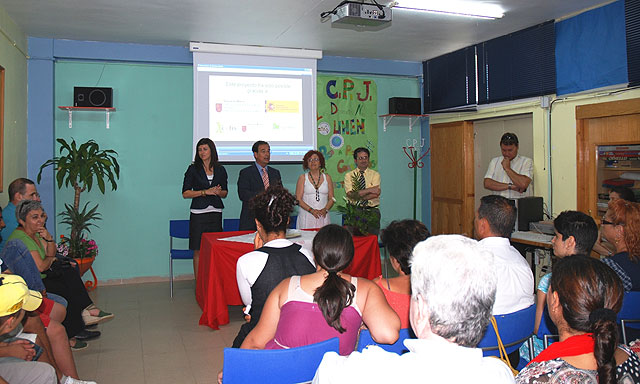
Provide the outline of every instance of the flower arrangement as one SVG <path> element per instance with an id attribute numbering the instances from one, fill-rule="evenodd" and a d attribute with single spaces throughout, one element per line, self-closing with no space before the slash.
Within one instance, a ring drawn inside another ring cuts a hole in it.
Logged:
<path id="1" fill-rule="evenodd" d="M 66 257 L 79 258 L 79 259 L 96 257 L 98 254 L 98 246 L 94 240 L 87 240 L 82 237 L 74 239 L 60 235 L 61 239 L 57 246 L 57 252 Z"/>

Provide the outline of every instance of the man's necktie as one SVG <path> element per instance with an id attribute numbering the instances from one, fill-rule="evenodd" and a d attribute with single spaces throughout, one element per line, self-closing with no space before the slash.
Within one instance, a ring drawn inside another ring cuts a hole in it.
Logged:
<path id="1" fill-rule="evenodd" d="M 265 167 L 263 167 L 262 170 L 262 180 L 265 188 L 266 190 L 269 186 L 269 180 L 267 171 Z"/>
<path id="2" fill-rule="evenodd" d="M 366 184 L 364 174 L 364 170 L 363 172 L 361 169 L 359 178 L 358 180 L 359 190 L 367 189 L 366 188 Z"/>

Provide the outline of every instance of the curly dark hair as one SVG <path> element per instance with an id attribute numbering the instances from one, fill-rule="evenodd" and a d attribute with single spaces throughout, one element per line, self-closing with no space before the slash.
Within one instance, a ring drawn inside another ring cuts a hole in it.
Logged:
<path id="1" fill-rule="evenodd" d="M 289 221 L 289 217 L 293 210 L 296 200 L 294 196 L 285 188 L 279 185 L 271 185 L 265 190 L 254 197 L 250 202 L 250 207 L 253 212 L 255 217 L 267 233 L 277 233 L 286 231 Z"/>
<path id="2" fill-rule="evenodd" d="M 302 166 L 304 170 L 310 169 L 309 168 L 309 160 L 313 155 L 317 155 L 320 161 L 320 169 L 325 169 L 325 159 L 322 153 L 318 151 L 314 150 L 310 150 L 305 154 L 303 158 L 303 162 Z"/>
<path id="3" fill-rule="evenodd" d="M 409 261 L 414 247 L 418 243 L 426 239 L 430 236 L 430 232 L 422 222 L 415 220 L 402 220 L 400 221 L 393 221 L 381 232 L 381 239 L 382 243 L 387 250 L 390 256 L 394 258 L 400 265 L 401 269 L 406 275 L 410 275 L 411 270 Z"/>

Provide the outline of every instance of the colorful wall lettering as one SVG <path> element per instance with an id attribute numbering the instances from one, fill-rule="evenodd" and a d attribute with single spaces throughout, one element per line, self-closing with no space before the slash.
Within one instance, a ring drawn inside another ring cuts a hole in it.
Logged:
<path id="1" fill-rule="evenodd" d="M 353 150 L 359 147 L 367 147 L 371 153 L 370 159 L 372 168 L 377 170 L 377 153 L 378 141 L 377 90 L 376 83 L 372 80 L 339 76 L 323 75 L 318 75 L 317 80 L 318 97 L 317 102 L 317 134 L 318 150 L 323 153 L 326 161 L 326 171 L 332 178 L 334 182 L 336 205 L 344 205 L 344 198 L 345 193 L 343 188 L 344 174 L 355 167 L 353 156 Z"/>

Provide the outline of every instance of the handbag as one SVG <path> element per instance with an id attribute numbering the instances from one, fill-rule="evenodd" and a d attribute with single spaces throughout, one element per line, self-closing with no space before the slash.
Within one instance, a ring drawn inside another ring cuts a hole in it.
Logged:
<path id="1" fill-rule="evenodd" d="M 503 361 L 509 368 L 514 376 L 518 375 L 519 371 L 513 368 L 509 360 L 508 355 L 505 348 L 500 336 L 496 320 L 493 315 L 490 320 L 496 335 L 496 338 L 498 343 L 498 347 L 500 355 L 499 359 Z M 499 357 L 493 356 L 491 356 L 497 358 Z"/>
<path id="2" fill-rule="evenodd" d="M 64 275 L 67 269 L 75 270 L 75 269 L 70 262 L 57 259 L 51 264 L 50 268 L 42 272 L 46 275 L 47 278 L 58 278 Z"/>

